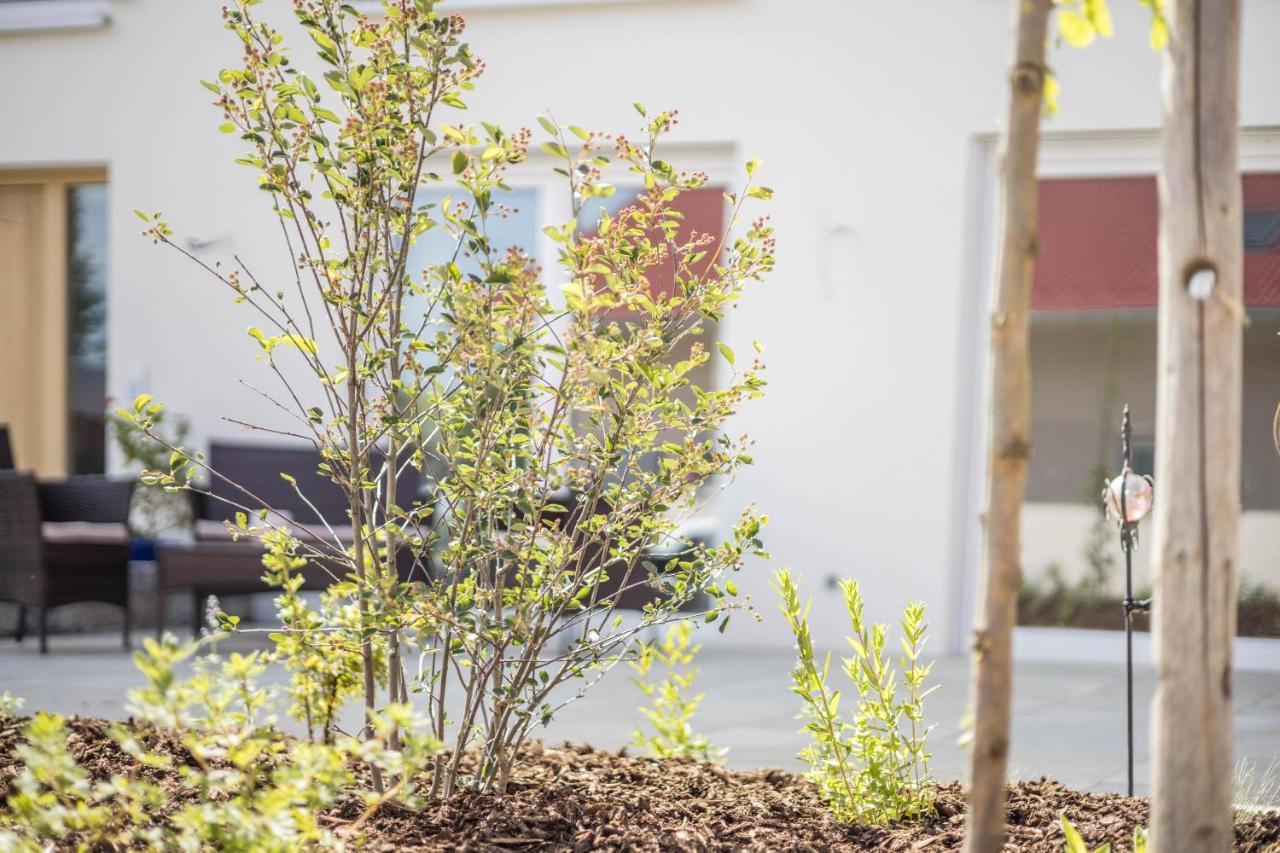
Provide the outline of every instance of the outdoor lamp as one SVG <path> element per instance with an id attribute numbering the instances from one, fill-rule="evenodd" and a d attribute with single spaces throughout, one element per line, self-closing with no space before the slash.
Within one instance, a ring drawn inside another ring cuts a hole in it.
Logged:
<path id="1" fill-rule="evenodd" d="M 1126 464 L 1126 470 L 1107 484 L 1103 494 L 1106 513 L 1109 520 L 1133 524 L 1140 522 L 1151 510 L 1153 503 L 1153 479 L 1149 476 L 1141 476 L 1129 470 Z"/>
<path id="2" fill-rule="evenodd" d="M 1138 523 L 1152 510 L 1154 486 L 1152 477 L 1135 474 L 1131 468 L 1131 426 L 1129 405 L 1125 404 L 1123 412 L 1121 434 L 1123 459 L 1121 473 L 1106 484 L 1102 495 L 1107 517 L 1118 523 L 1121 545 L 1125 559 L 1125 591 L 1122 603 L 1125 623 L 1128 757 L 1128 795 L 1133 796 L 1134 788 L 1133 637 L 1133 613 L 1138 612 L 1150 612 L 1152 599 L 1135 600 L 1133 596 L 1132 555 L 1137 543 Z"/>

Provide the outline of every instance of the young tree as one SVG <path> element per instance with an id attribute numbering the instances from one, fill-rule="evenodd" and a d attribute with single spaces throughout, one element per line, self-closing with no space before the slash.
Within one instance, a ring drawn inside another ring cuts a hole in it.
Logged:
<path id="1" fill-rule="evenodd" d="M 1237 159 L 1240 2 L 1232 0 L 1207 5 L 1194 0 L 1176 0 L 1171 18 L 1171 41 L 1164 74 L 1164 136 L 1160 194 L 1161 216 L 1156 480 L 1160 495 L 1155 506 L 1154 550 L 1157 567 L 1153 608 L 1158 680 L 1153 706 L 1153 783 L 1152 846 L 1161 853 L 1229 849 L 1232 843 L 1231 653 L 1236 620 L 1242 383 L 1242 202 Z"/>
<path id="2" fill-rule="evenodd" d="M 975 635 L 974 718 L 966 850 L 995 851 L 1003 842 L 1005 818 L 1004 784 L 1009 744 L 1012 691 L 1012 639 L 1020 574 L 1020 519 L 1030 447 L 1030 370 L 1028 346 L 1028 314 L 1036 248 L 1037 162 L 1040 124 L 1047 74 L 1045 55 L 1052 0 L 1015 0 L 1017 13 L 1007 122 L 1002 142 L 1001 234 L 998 269 L 992 292 L 991 333 L 990 407 L 988 431 L 987 500 L 984 515 L 984 590 L 980 623 Z"/>
<path id="3" fill-rule="evenodd" d="M 508 171 L 526 164 L 532 132 L 462 124 L 465 98 L 484 67 L 462 40 L 463 19 L 436 12 L 434 0 L 386 0 L 372 16 L 341 0 L 293 0 L 296 21 L 314 44 L 321 76 L 296 65 L 280 30 L 258 17 L 258 0 L 235 0 L 222 14 L 243 47 L 242 61 L 207 83 L 228 132 L 246 144 L 243 158 L 277 215 L 291 269 L 285 282 L 262 281 L 239 257 L 230 268 L 198 262 L 256 316 L 250 334 L 281 390 L 268 398 L 289 419 L 266 429 L 311 444 L 323 460 L 319 470 L 345 494 L 351 529 L 340 532 L 323 517 L 289 518 L 241 488 L 232 531 L 264 545 L 268 581 L 282 589 L 275 655 L 292 672 L 293 713 L 326 740 L 345 701 L 361 701 L 370 738 L 381 707 L 415 706 L 422 730 L 454 747 L 434 768 L 430 795 L 447 797 L 461 784 L 502 791 L 525 738 L 626 655 L 639 631 L 692 618 L 726 625 L 738 591 L 728 577 L 759 544 L 760 517 L 749 508 L 719 544 L 681 538 L 677 526 L 706 496 L 706 486 L 750 462 L 748 438 L 725 435 L 726 420 L 763 390 L 762 364 L 702 343 L 748 285 L 773 268 L 773 236 L 766 217 L 743 221 L 743 206 L 770 198 L 749 162 L 741 188 L 727 194 L 726 234 L 700 233 L 685 225 L 679 199 L 709 185 L 706 173 L 678 169 L 660 156 L 659 141 L 678 123 L 675 112 L 641 113 L 642 131 L 635 140 L 541 119 L 549 153 L 572 201 L 572 219 L 543 229 L 560 249 L 555 273 L 542 271 L 524 247 L 500 245 L 491 236 L 496 219 L 507 216 Z M 170 488 L 201 488 L 198 478 L 221 478 L 198 454 L 171 445 L 170 470 L 148 476 Z M 640 188 L 634 201 L 587 217 L 590 201 L 613 194 L 609 171 Z M 333 582 L 315 608 L 297 595 L 306 566 L 330 572 Z M 153 438 L 159 405 L 143 394 L 124 415 Z M 141 214 L 153 239 L 187 254 L 158 215 Z M 409 494 L 400 483 L 410 467 L 435 479 L 430 494 Z M 724 364 L 719 387 L 695 381 L 697 369 L 718 353 Z M 415 262 L 413 248 L 433 230 L 449 248 Z M 617 611 L 625 596 L 645 601 L 638 623 L 624 624 Z M 374 791 L 392 790 L 371 766 Z"/>
<path id="4" fill-rule="evenodd" d="M 1107 0 L 1015 0 L 1014 59 L 1009 78 L 1009 109 L 1001 147 L 1001 206 L 999 255 L 991 302 L 990 408 L 988 426 L 986 504 L 982 518 L 984 529 L 983 588 L 979 618 L 974 640 L 973 731 L 966 851 L 998 851 L 1005 837 L 1005 778 L 1010 741 L 1012 694 L 1012 641 L 1021 575 L 1020 521 L 1030 452 L 1030 376 L 1028 315 L 1037 247 L 1037 167 L 1041 114 L 1055 112 L 1057 85 L 1045 61 L 1050 18 L 1056 10 L 1059 35 L 1072 47 L 1086 47 L 1098 36 L 1111 37 L 1112 25 Z M 1162 50 L 1168 38 L 1162 0 L 1138 0 L 1152 12 L 1151 48 Z"/>

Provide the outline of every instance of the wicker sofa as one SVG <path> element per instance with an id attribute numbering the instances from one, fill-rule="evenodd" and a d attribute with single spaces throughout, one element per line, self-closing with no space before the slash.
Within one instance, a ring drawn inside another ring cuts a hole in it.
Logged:
<path id="1" fill-rule="evenodd" d="M 313 448 L 216 442 L 211 443 L 208 464 L 226 480 L 215 478 L 208 487 L 213 496 L 194 494 L 195 541 L 187 543 L 162 543 L 156 548 L 157 568 L 155 615 L 157 636 L 164 631 L 166 620 L 166 593 L 185 590 L 192 596 L 192 632 L 198 635 L 204 621 L 204 602 L 209 595 L 232 595 L 269 591 L 263 580 L 262 548 L 256 541 L 234 541 L 225 524 L 236 512 L 225 500 L 257 509 L 261 503 L 282 514 L 281 523 L 288 523 L 303 540 L 310 536 L 330 538 L 330 529 L 344 544 L 352 541 L 347 499 L 342 490 L 318 470 L 322 458 Z M 344 569 L 314 561 L 301 570 L 304 590 L 322 590 L 342 576 Z M 419 473 L 410 467 L 400 477 L 397 487 L 402 507 L 418 495 Z M 406 551 L 397 561 L 403 578 L 410 579 L 415 569 L 413 556 Z M 281 474 L 294 478 L 305 502 Z M 256 502 L 237 486 L 255 495 Z"/>
<path id="2" fill-rule="evenodd" d="M 103 602 L 124 608 L 123 641 L 128 648 L 132 621 L 129 601 L 128 572 L 130 541 L 126 525 L 134 482 L 95 475 L 77 476 L 55 481 L 39 482 L 28 472 L 0 469 L 0 599 L 15 602 L 20 606 L 16 636 L 20 643 L 25 634 L 28 610 L 35 612 L 40 652 L 47 653 L 47 614 L 52 608 L 79 602 Z"/>
<path id="3" fill-rule="evenodd" d="M 609 505 L 600 497 L 590 507 L 584 495 L 564 487 L 549 495 L 550 506 L 542 514 L 542 524 L 573 532 L 579 566 L 586 570 L 606 562 L 608 578 L 599 588 L 600 600 L 611 600 L 618 610 L 641 610 L 664 596 L 661 588 L 649 582 L 650 568 L 657 577 L 670 572 L 677 561 L 689 558 L 698 546 L 714 546 L 716 537 L 714 520 L 681 525 L 662 540 L 647 546 L 630 568 L 619 562 L 607 562 L 611 543 L 590 540 L 577 532 L 579 522 L 593 514 L 609 512 Z M 703 593 L 698 593 L 680 607 L 684 612 L 704 609 L 710 599 Z"/>

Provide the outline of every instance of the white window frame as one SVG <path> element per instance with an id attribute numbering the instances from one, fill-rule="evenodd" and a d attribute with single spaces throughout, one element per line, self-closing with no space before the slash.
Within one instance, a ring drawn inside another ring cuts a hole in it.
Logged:
<path id="1" fill-rule="evenodd" d="M 548 271 L 557 258 L 557 244 L 540 230 L 547 225 L 562 225 L 574 219 L 566 178 L 551 171 L 562 162 L 539 149 L 530 149 L 527 163 L 508 170 L 506 182 L 515 189 L 537 189 L 539 202 L 538 219 L 539 234 L 537 247 L 528 247 L 536 253 L 536 259 Z M 743 167 L 733 168 L 734 146 L 726 143 L 660 143 L 661 156 L 679 169 L 704 171 L 708 176 L 709 184 L 723 186 L 727 192 L 736 192 L 739 184 L 746 182 Z M 639 177 L 627 171 L 627 166 L 615 161 L 605 168 L 605 180 L 617 186 L 640 183 Z M 612 150 L 604 150 L 605 154 L 612 158 Z M 726 233 L 731 224 L 726 222 Z"/>
<path id="2" fill-rule="evenodd" d="M 535 245 L 520 247 L 532 253 L 535 261 L 543 267 L 545 281 L 554 281 L 558 244 L 541 230 L 548 225 L 560 226 L 574 219 L 566 178 L 552 171 L 563 162 L 534 146 L 529 152 L 527 162 L 508 168 L 503 181 L 514 190 L 535 190 L 537 194 L 536 226 L 538 231 Z M 660 145 L 661 156 L 677 168 L 689 171 L 699 170 L 707 174 L 709 184 L 723 186 L 727 192 L 737 192 L 745 181 L 744 163 L 734 166 L 735 146 L 728 143 L 707 142 L 703 143 L 672 143 Z M 627 166 L 614 160 L 605 170 L 605 180 L 617 186 L 640 182 L 639 177 L 629 172 Z M 458 198 L 466 196 L 464 191 L 447 178 L 440 183 L 428 185 L 431 190 Z M 726 221 L 726 236 L 733 235 L 733 227 Z M 605 154 L 612 158 L 612 150 L 604 150 Z"/>
<path id="3" fill-rule="evenodd" d="M 15 0 L 0 3 L 0 32 L 31 32 L 70 29 L 91 29 L 105 26 L 110 20 L 110 0 Z"/>

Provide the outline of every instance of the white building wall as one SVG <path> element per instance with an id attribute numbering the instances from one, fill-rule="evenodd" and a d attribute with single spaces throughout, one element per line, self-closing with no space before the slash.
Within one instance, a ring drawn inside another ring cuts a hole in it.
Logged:
<path id="1" fill-rule="evenodd" d="M 1098 513 L 1095 508 L 1080 504 L 1056 503 L 1028 503 L 1023 510 L 1023 559 L 1026 577 L 1031 581 L 1042 579 L 1050 567 L 1056 566 L 1066 581 L 1075 583 L 1091 571 L 1084 553 L 1084 545 Z M 1275 557 L 1280 551 L 1280 511 L 1246 510 L 1240 514 L 1240 563 L 1238 570 L 1241 585 L 1261 584 L 1273 590 L 1280 584 L 1280 565 Z M 1152 524 L 1142 524 L 1133 564 L 1135 590 L 1149 590 L 1155 581 L 1151 564 Z M 1108 578 L 1108 591 L 1115 596 L 1122 596 L 1124 587 L 1123 560 L 1116 536 L 1115 569 Z"/>
<path id="2" fill-rule="evenodd" d="M 726 326 L 728 342 L 741 352 L 757 337 L 768 345 L 770 391 L 738 424 L 758 438 L 757 465 L 726 493 L 720 515 L 754 499 L 772 516 L 767 539 L 778 561 L 803 573 L 816 597 L 815 630 L 834 645 L 846 621 L 823 583 L 829 575 L 862 578 L 873 616 L 890 619 L 908 598 L 930 603 L 935 636 L 954 649 L 962 639 L 960 594 L 977 540 L 971 495 L 982 464 L 969 459 L 982 382 L 956 382 L 981 370 L 971 321 L 981 316 L 986 282 L 976 275 L 983 183 L 974 144 L 1000 127 L 1011 3 L 1006 0 L 899 2 L 792 0 L 548 3 L 526 1 L 467 7 L 471 42 L 488 63 L 470 117 L 527 126 L 538 112 L 599 129 L 633 130 L 632 100 L 682 110 L 678 141 L 731 146 L 736 160 L 763 157 L 765 181 L 773 186 L 780 263 L 773 278 L 748 296 Z M 109 391 L 124 398 L 145 388 L 194 420 L 196 442 L 239 432 L 221 416 L 269 421 L 269 407 L 237 381 L 268 382 L 242 332 L 252 321 L 191 264 L 141 238 L 133 209 L 162 210 L 181 235 L 216 241 L 202 256 L 228 258 L 236 252 L 267 278 L 289 274 L 276 227 L 251 175 L 230 163 L 238 144 L 215 131 L 220 119 L 197 82 L 236 58 L 235 41 L 219 27 L 217 4 L 180 0 L 113 0 L 108 26 L 81 31 L 0 34 L 0 168 L 88 163 L 109 167 L 111 190 Z M 1146 48 L 1146 18 L 1137 3 L 1113 2 L 1118 38 L 1081 51 L 1054 50 L 1051 61 L 1063 87 L 1061 112 L 1048 131 L 1153 129 L 1160 122 L 1159 59 Z M 1242 118 L 1250 126 L 1280 125 L 1280 58 L 1272 39 L 1280 29 L 1280 3 L 1246 2 Z M 743 585 L 766 618 L 758 627 L 739 619 L 728 637 L 740 643 L 784 643 L 763 566 L 752 566 Z"/>

